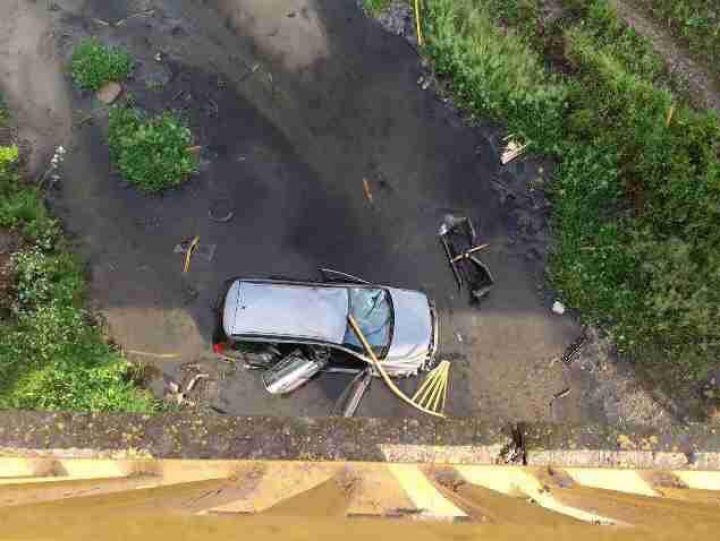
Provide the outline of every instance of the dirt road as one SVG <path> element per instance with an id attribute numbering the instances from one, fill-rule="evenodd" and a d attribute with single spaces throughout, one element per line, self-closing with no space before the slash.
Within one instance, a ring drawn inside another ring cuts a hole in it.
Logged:
<path id="1" fill-rule="evenodd" d="M 130 358 L 156 364 L 166 376 L 180 378 L 190 362 L 213 377 L 203 388 L 203 402 L 232 414 L 326 415 L 343 382 L 339 377 L 322 377 L 287 398 L 270 397 L 262 390 L 257 373 L 225 367 L 208 350 L 214 323 L 213 305 L 222 281 L 233 275 L 314 277 L 317 266 L 329 266 L 381 283 L 425 290 L 438 304 L 442 323 L 441 354 L 452 361 L 450 414 L 488 419 L 551 419 L 550 400 L 567 386 L 562 363 L 553 362 L 581 332 L 569 315 L 554 315 L 542 290 L 543 257 L 547 246 L 547 207 L 527 186 L 548 180 L 548 167 L 528 160 L 501 170 L 498 160 L 495 128 L 466 127 L 453 109 L 417 84 L 424 71 L 418 57 L 402 38 L 390 35 L 362 15 L 352 0 L 161 0 L 151 1 L 57 0 L 50 4 L 10 0 L 1 6 L 2 84 L 12 108 L 23 118 L 51 109 L 23 127 L 41 162 L 46 150 L 60 143 L 70 148 L 60 189 L 50 198 L 90 265 L 92 305 L 106 318 L 113 337 L 124 349 L 178 357 L 163 360 L 143 354 Z M 128 88 L 140 106 L 153 112 L 171 108 L 185 115 L 202 149 L 202 172 L 184 187 L 155 198 L 141 195 L 112 173 L 105 142 L 106 107 L 73 89 L 64 68 L 75 43 L 88 34 L 127 47 L 139 63 Z M 459 294 L 436 236 L 440 221 L 449 212 L 471 216 L 483 241 L 491 244 L 483 257 L 496 276 L 497 286 L 479 310 Z M 377 381 L 361 406 L 361 415 L 392 416 L 409 414 Z M 189 274 L 182 275 L 182 256 L 172 253 L 177 242 L 195 235 L 216 248 L 212 260 L 195 257 Z M 227 223 L 214 223 L 207 213 L 215 201 L 230 202 L 235 218 Z M 561 415 L 574 419 L 585 414 L 580 396 L 569 397 Z M 373 203 L 363 195 L 363 178 L 369 180 Z M 161 393 L 162 378 L 153 385 Z M 72 133 L 64 130 L 72 118 Z"/>

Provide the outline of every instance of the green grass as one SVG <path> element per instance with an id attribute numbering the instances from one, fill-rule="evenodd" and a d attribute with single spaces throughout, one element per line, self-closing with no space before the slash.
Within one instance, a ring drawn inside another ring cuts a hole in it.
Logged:
<path id="1" fill-rule="evenodd" d="M 643 7 L 657 20 L 666 27 L 670 28 L 676 37 L 680 38 L 691 51 L 700 58 L 704 60 L 717 76 L 720 76 L 720 65 L 717 61 L 720 57 L 720 4 L 715 0 L 635 0 L 635 3 Z"/>
<path id="2" fill-rule="evenodd" d="M 94 38 L 88 38 L 79 43 L 74 50 L 71 62 L 71 73 L 75 84 L 82 90 L 96 91 L 109 82 L 122 82 L 132 70 L 134 65 L 132 57 L 122 49 L 108 46 L 103 44 Z"/>
<path id="3" fill-rule="evenodd" d="M 391 0 L 362 0 L 363 6 L 366 12 L 370 14 L 375 16 L 381 13 L 389 7 Z"/>
<path id="4" fill-rule="evenodd" d="M 4 294 L 0 306 L 0 408 L 109 412 L 152 412 L 158 408 L 156 401 L 136 386 L 134 368 L 106 343 L 82 306 L 85 284 L 82 268 L 61 235 L 59 226 L 46 209 L 38 188 L 23 183 L 16 169 L 18 155 L 16 147 L 0 147 L 0 227 L 14 231 L 22 237 L 23 249 L 14 255 L 11 263 L 13 282 L 8 303 Z"/>
<path id="5" fill-rule="evenodd" d="M 439 72 L 449 76 L 462 103 L 475 112 L 505 121 L 510 131 L 530 140 L 533 149 L 554 155 L 560 163 L 550 194 L 555 206 L 554 221 L 555 242 L 551 262 L 551 279 L 567 303 L 581 310 L 584 320 L 606 325 L 620 349 L 644 363 L 659 363 L 668 374 L 698 379 L 717 362 L 720 346 L 720 175 L 719 153 L 720 123 L 712 113 L 692 110 L 667 90 L 667 77 L 661 59 L 654 54 L 650 43 L 620 22 L 605 0 L 565 0 L 568 15 L 549 27 L 543 27 L 535 0 L 508 0 L 497 10 L 498 0 L 427 0 L 426 17 L 427 49 Z M 549 69 L 559 58 L 546 62 L 550 52 L 557 56 L 559 51 L 567 73 L 553 76 Z M 666 121 L 672 108 L 672 122 Z"/>
<path id="6" fill-rule="evenodd" d="M 158 192 L 180 185 L 188 179 L 191 174 L 197 171 L 197 161 L 189 150 L 192 144 L 192 135 L 189 129 L 178 119 L 170 113 L 164 113 L 156 117 L 146 118 L 137 108 L 124 104 L 115 106 L 111 109 L 109 117 L 109 142 L 112 158 L 125 179 L 147 193 Z"/>

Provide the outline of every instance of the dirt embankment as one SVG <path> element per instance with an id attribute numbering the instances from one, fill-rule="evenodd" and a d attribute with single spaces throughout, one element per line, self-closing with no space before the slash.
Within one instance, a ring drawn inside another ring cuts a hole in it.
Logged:
<path id="1" fill-rule="evenodd" d="M 656 52 L 664 59 L 669 71 L 675 75 L 686 84 L 689 93 L 696 107 L 713 109 L 720 115 L 720 81 L 700 62 L 694 59 L 690 53 L 675 40 L 670 32 L 645 14 L 645 12 L 630 1 L 624 0 L 612 0 L 612 3 L 620 16 L 634 29 L 640 34 L 646 37 L 651 41 Z"/>

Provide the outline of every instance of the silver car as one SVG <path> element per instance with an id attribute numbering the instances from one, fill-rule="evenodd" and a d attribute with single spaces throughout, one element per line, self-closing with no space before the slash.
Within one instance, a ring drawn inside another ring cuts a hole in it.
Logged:
<path id="1" fill-rule="evenodd" d="M 219 306 L 219 327 L 213 347 L 218 353 L 239 344 L 269 344 L 275 346 L 286 344 L 340 351 L 363 363 L 373 365 L 348 323 L 348 315 L 354 318 L 388 374 L 393 377 L 411 376 L 433 367 L 438 343 L 438 319 L 433 305 L 424 293 L 371 284 L 353 276 L 327 269 L 321 269 L 323 282 L 308 282 L 279 279 L 235 279 L 228 281 Z"/>

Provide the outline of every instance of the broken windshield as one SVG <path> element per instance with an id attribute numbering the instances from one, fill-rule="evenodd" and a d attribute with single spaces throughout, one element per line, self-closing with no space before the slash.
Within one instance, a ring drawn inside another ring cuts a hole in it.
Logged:
<path id="1" fill-rule="evenodd" d="M 383 357 L 389 348 L 392 328 L 392 306 L 389 292 L 383 289 L 361 288 L 349 288 L 349 296 L 350 314 L 358 324 L 362 332 L 377 356 Z M 361 353 L 366 353 L 361 343 L 350 326 L 348 326 L 344 340 L 345 346 Z"/>

